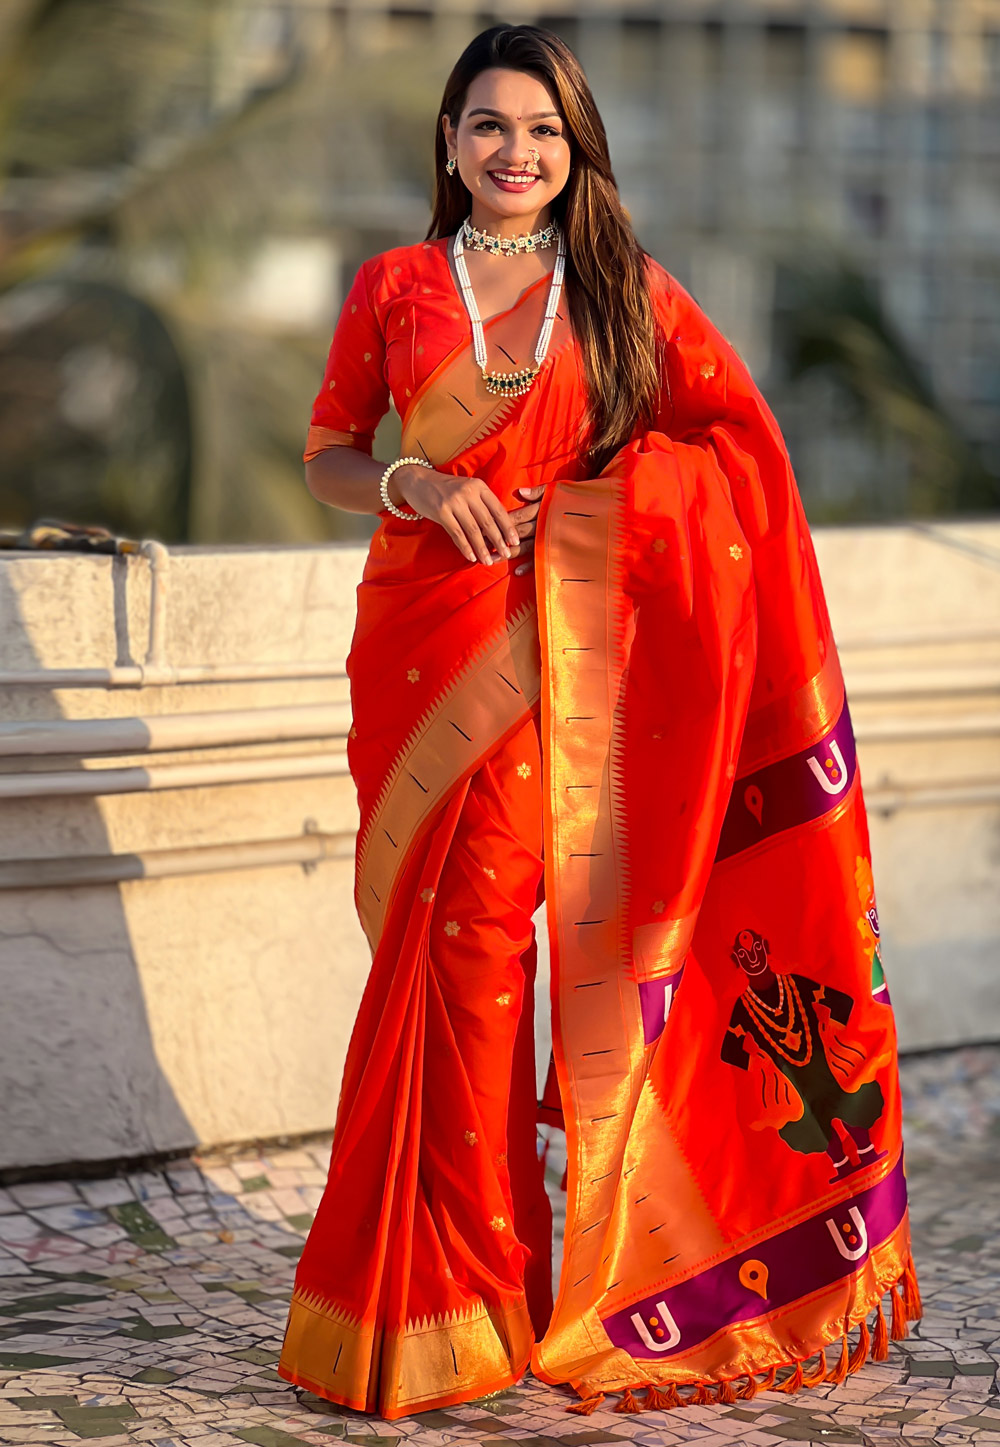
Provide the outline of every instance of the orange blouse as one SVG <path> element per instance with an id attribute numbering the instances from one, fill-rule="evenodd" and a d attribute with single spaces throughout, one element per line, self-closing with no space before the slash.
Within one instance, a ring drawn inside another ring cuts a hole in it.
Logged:
<path id="1" fill-rule="evenodd" d="M 391 249 L 369 259 L 358 269 L 340 313 L 319 392 L 313 404 L 306 460 L 333 443 L 353 445 L 371 454 L 374 432 L 391 403 L 402 418 L 412 397 L 439 364 L 470 331 L 470 322 L 452 273 L 449 258 L 450 237 Z M 525 289 L 520 300 L 550 279 L 544 275 Z"/>

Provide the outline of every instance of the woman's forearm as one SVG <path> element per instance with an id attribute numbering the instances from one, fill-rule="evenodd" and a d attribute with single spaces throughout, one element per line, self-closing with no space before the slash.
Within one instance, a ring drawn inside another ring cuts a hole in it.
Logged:
<path id="1" fill-rule="evenodd" d="M 305 464 L 306 484 L 312 495 L 322 502 L 350 512 L 376 514 L 384 507 L 378 488 L 385 464 L 370 457 L 367 453 L 345 444 L 326 448 Z M 390 498 L 399 506 L 404 506 L 398 483 L 401 473 L 405 474 L 412 463 L 395 470 L 389 479 L 388 490 Z"/>

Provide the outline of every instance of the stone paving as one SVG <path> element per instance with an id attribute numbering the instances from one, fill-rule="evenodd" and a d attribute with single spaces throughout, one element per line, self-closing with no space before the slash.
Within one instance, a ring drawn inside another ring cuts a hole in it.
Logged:
<path id="1" fill-rule="evenodd" d="M 570 1395 L 530 1381 L 495 1398 L 390 1424 L 339 1409 L 288 1385 L 275 1372 L 293 1269 L 325 1178 L 328 1139 L 288 1149 L 210 1155 L 114 1178 L 15 1183 L 0 1191 L 0 1444 L 118 1444 L 131 1440 L 159 1447 L 324 1444 L 333 1441 L 387 1445 L 405 1437 L 424 1447 L 451 1442 L 592 1447 L 619 1442 L 716 1444 L 843 1443 L 1000 1443 L 1000 1403 L 996 1379 L 1000 1350 L 1000 1047 L 978 1047 L 904 1061 L 908 1162 L 917 1261 L 927 1316 L 881 1365 L 870 1363 L 839 1388 L 823 1387 L 791 1398 L 764 1392 L 751 1403 L 625 1417 L 603 1407 L 590 1417 L 566 1415 Z"/>

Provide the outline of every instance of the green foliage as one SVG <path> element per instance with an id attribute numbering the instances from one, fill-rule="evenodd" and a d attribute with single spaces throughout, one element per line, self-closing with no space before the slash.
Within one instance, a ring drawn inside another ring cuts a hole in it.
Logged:
<path id="1" fill-rule="evenodd" d="M 406 167 L 416 206 L 425 208 L 427 145 L 415 141 L 411 107 L 434 105 L 414 76 L 426 72 L 396 56 L 345 69 L 334 32 L 317 37 L 310 29 L 315 12 L 289 13 L 287 35 L 259 34 L 260 8 L 228 0 L 8 0 L 0 32 L 0 526 L 20 526 L 42 514 L 175 541 L 294 541 L 358 535 L 369 523 L 318 504 L 304 488 L 300 452 L 333 318 L 318 316 L 311 332 L 256 318 L 244 307 L 248 265 L 268 237 L 332 236 L 353 225 L 349 199 L 382 147 Z M 375 92 L 376 74 L 391 98 L 374 123 L 363 102 Z"/>

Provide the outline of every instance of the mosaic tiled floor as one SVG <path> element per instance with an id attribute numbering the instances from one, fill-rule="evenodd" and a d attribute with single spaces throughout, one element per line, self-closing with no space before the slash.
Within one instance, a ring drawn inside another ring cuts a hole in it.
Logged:
<path id="1" fill-rule="evenodd" d="M 159 1170 L 106 1179 L 19 1184 L 0 1191 L 0 1444 L 121 1444 L 128 1439 L 168 1447 L 394 1442 L 403 1436 L 425 1447 L 454 1443 L 590 1446 L 623 1441 L 645 1444 L 879 1443 L 890 1440 L 911 1444 L 1000 1443 L 1000 1406 L 996 1378 L 1000 1352 L 1000 1047 L 981 1047 L 904 1062 L 908 1117 L 908 1156 L 918 1263 L 927 1315 L 908 1340 L 893 1344 L 888 1362 L 868 1365 L 838 1389 L 823 1387 L 790 1399 L 770 1392 L 734 1409 L 718 1405 L 628 1417 L 603 1409 L 586 1418 L 566 1414 L 567 1396 L 530 1380 L 500 1397 L 390 1425 L 337 1409 L 284 1383 L 274 1372 L 295 1260 L 325 1179 L 325 1143 L 254 1155 L 206 1156 Z"/>

